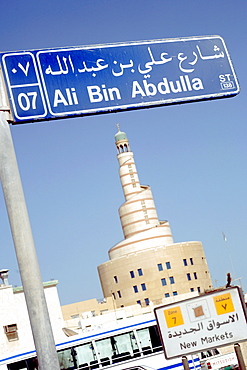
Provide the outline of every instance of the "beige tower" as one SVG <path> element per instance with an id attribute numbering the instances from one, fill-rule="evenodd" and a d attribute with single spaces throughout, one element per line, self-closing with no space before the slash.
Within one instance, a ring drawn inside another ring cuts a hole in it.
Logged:
<path id="1" fill-rule="evenodd" d="M 119 208 L 119 214 L 124 236 L 124 240 L 112 247 L 109 251 L 110 260 L 98 266 L 98 270 L 104 297 L 112 296 L 117 308 L 138 303 L 142 305 L 149 305 L 151 300 L 155 305 L 161 303 L 161 299 L 169 296 L 197 291 L 201 292 L 212 287 L 211 280 L 202 244 L 198 241 L 177 243 L 173 243 L 172 233 L 168 221 L 159 221 L 151 190 L 149 186 L 140 185 L 133 154 L 130 148 L 129 142 L 125 133 L 120 131 L 114 136 L 118 153 L 119 169 L 120 178 L 126 202 Z"/>

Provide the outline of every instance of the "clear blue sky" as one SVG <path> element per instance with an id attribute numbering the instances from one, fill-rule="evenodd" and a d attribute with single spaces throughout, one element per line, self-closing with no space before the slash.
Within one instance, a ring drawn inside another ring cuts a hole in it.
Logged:
<path id="1" fill-rule="evenodd" d="M 240 94 L 233 98 L 104 115 L 12 126 L 12 133 L 22 179 L 43 281 L 53 278 L 59 281 L 58 288 L 61 304 L 67 304 L 83 300 L 102 297 L 96 266 L 108 260 L 108 250 L 123 238 L 117 209 L 124 201 L 119 179 L 114 136 L 117 130 L 115 124 L 120 123 L 121 129 L 127 133 L 134 154 L 141 183 L 151 185 L 160 220 L 169 220 L 175 242 L 198 240 L 203 243 L 213 282 L 217 287 L 226 283 L 226 273 L 230 271 L 235 278 L 241 278 L 242 287 L 247 290 L 246 258 L 247 198 L 246 194 L 247 172 L 247 118 L 247 75 L 246 71 L 247 49 L 247 2 L 243 0 L 151 0 L 62 0 L 56 1 L 0 0 L 1 52 L 94 44 L 191 36 L 219 35 L 223 37 L 230 53 L 241 88 Z M 0 269 L 7 267 L 10 271 L 9 282 L 14 286 L 21 283 L 3 197 L 0 191 Z M 227 237 L 227 244 L 223 239 L 222 230 Z"/>

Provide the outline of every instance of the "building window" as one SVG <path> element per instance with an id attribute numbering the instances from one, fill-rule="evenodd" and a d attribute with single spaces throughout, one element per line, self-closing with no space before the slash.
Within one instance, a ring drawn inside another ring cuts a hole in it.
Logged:
<path id="1" fill-rule="evenodd" d="M 114 279 L 115 283 L 118 283 L 118 279 L 117 276 L 114 276 Z"/>
<path id="2" fill-rule="evenodd" d="M 135 286 L 133 286 L 134 293 L 138 293 L 138 288 L 135 284 Z"/>
<path id="3" fill-rule="evenodd" d="M 157 266 L 159 271 L 163 271 L 163 267 L 161 263 L 157 264 Z"/>
<path id="4" fill-rule="evenodd" d="M 138 275 L 141 276 L 143 275 L 143 272 L 141 268 L 140 268 L 136 271 L 138 271 Z"/>
<path id="5" fill-rule="evenodd" d="M 118 297 L 121 298 L 122 296 L 120 291 L 117 291 Z"/>
<path id="6" fill-rule="evenodd" d="M 194 263 L 193 262 L 193 258 L 190 258 L 190 264 L 193 265 Z"/>
<path id="7" fill-rule="evenodd" d="M 131 179 L 132 185 L 134 187 L 136 187 L 136 184 L 135 179 Z"/>
<path id="8" fill-rule="evenodd" d="M 193 292 L 194 292 L 194 288 L 190 288 L 190 291 Z"/>
<path id="9" fill-rule="evenodd" d="M 112 292 L 112 297 L 115 301 L 116 299 L 116 297 L 114 292 Z"/>
<path id="10" fill-rule="evenodd" d="M 168 285 L 167 284 L 166 279 L 164 278 L 162 278 L 161 281 L 162 286 Z"/>
<path id="11" fill-rule="evenodd" d="M 142 283 L 141 286 L 143 291 L 147 290 L 146 289 L 146 287 L 145 283 Z"/>
<path id="12" fill-rule="evenodd" d="M 141 301 L 139 300 L 138 299 L 136 303 L 140 305 L 141 305 Z"/>
<path id="13" fill-rule="evenodd" d="M 194 278 L 197 279 L 197 273 L 196 272 L 192 273 L 194 274 Z"/>
<path id="14" fill-rule="evenodd" d="M 201 291 L 200 287 L 197 287 L 197 288 L 198 293 L 202 292 Z"/>
<path id="15" fill-rule="evenodd" d="M 7 325 L 3 327 L 4 329 L 4 333 L 6 334 L 8 341 L 14 341 L 19 339 L 18 335 L 18 331 L 17 324 L 11 324 Z"/>
<path id="16" fill-rule="evenodd" d="M 184 266 L 187 266 L 187 260 L 185 259 L 183 259 L 183 262 Z"/>
<path id="17" fill-rule="evenodd" d="M 132 279 L 133 278 L 135 277 L 134 271 L 130 271 L 130 275 Z"/>
<path id="18" fill-rule="evenodd" d="M 170 284 L 174 284 L 175 282 L 174 277 L 172 275 L 170 278 L 169 276 L 170 282 Z"/>
<path id="19" fill-rule="evenodd" d="M 164 295 L 166 298 L 170 297 L 170 294 L 169 293 L 165 293 Z"/>
<path id="20" fill-rule="evenodd" d="M 166 262 L 166 267 L 167 269 L 171 269 L 171 265 L 170 262 Z"/>
<path id="21" fill-rule="evenodd" d="M 190 281 L 191 280 L 191 276 L 190 273 L 187 273 L 187 280 Z"/>
<path id="22" fill-rule="evenodd" d="M 73 319 L 81 317 L 78 315 L 80 314 L 74 314 L 76 315 L 71 315 L 72 320 Z"/>
<path id="23" fill-rule="evenodd" d="M 149 299 L 150 298 L 145 298 L 144 301 L 146 306 L 148 306 L 150 304 Z"/>
<path id="24" fill-rule="evenodd" d="M 173 297 L 174 296 L 178 295 L 177 291 L 174 291 L 173 293 Z"/>
<path id="25" fill-rule="evenodd" d="M 150 223 L 148 217 L 148 215 L 144 215 L 144 217 L 146 224 L 149 224 Z"/>

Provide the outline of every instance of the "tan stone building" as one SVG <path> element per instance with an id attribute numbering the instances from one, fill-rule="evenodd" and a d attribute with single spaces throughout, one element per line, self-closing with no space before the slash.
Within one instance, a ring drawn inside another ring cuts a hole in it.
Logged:
<path id="1" fill-rule="evenodd" d="M 150 186 L 140 184 L 133 154 L 130 148 L 129 142 L 125 133 L 120 131 L 114 136 L 118 153 L 119 169 L 120 178 L 126 202 L 119 209 L 119 213 L 124 236 L 124 240 L 112 247 L 109 251 L 109 261 L 97 266 L 104 297 L 112 297 L 117 308 L 138 303 L 143 306 L 149 305 L 151 301 L 155 304 L 160 304 L 163 298 L 191 292 L 199 292 L 212 288 L 212 284 L 202 243 L 198 241 L 193 241 L 178 243 L 174 243 L 170 227 L 168 221 L 159 221 Z"/>

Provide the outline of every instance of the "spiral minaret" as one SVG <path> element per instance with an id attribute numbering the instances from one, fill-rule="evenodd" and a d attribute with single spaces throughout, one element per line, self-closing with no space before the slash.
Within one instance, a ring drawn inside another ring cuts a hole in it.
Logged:
<path id="1" fill-rule="evenodd" d="M 114 259 L 129 253 L 153 247 L 159 244 L 164 245 L 173 243 L 173 239 L 168 221 L 159 221 L 150 186 L 140 184 L 133 153 L 130 148 L 129 142 L 125 133 L 119 130 L 115 137 L 115 143 L 118 151 L 119 173 L 121 184 L 126 202 L 119 208 L 119 214 L 123 232 L 125 239 L 110 249 L 109 254 L 110 259 Z"/>
<path id="2" fill-rule="evenodd" d="M 168 221 L 160 221 L 158 217 L 150 186 L 140 184 L 133 153 L 126 134 L 119 129 L 115 137 L 115 142 L 117 149 L 117 157 L 119 164 L 119 174 L 125 201 L 119 208 L 119 213 L 124 239 L 109 250 L 109 261 L 97 266 L 104 297 L 113 297 L 115 308 L 136 304 L 147 306 L 152 302 L 156 304 L 162 304 L 162 299 L 174 295 L 192 292 L 200 292 L 211 287 L 211 280 L 202 243 L 197 241 L 174 243 L 169 223 Z"/>

